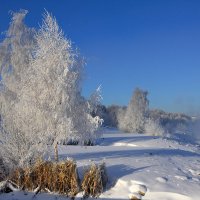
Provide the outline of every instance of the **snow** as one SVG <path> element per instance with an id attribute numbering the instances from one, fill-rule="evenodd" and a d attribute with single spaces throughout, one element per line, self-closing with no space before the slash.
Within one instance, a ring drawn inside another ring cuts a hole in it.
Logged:
<path id="1" fill-rule="evenodd" d="M 133 194 L 129 194 L 129 199 L 134 200 L 140 200 L 142 197 L 143 196 L 137 193 L 131 193 Z"/>
<path id="2" fill-rule="evenodd" d="M 84 169 L 93 162 L 98 163 L 105 162 L 109 178 L 109 182 L 105 191 L 99 198 L 105 200 L 113 199 L 114 200 L 122 200 L 129 199 L 133 195 L 143 200 L 156 200 L 160 199 L 165 200 L 199 200 L 200 192 L 200 146 L 196 144 L 188 144 L 180 140 L 176 140 L 158 137 L 159 136 L 150 136 L 139 134 L 128 134 L 113 130 L 109 131 L 104 130 L 103 137 L 98 141 L 96 146 L 59 146 L 59 158 L 64 159 L 70 157 L 77 161 L 78 170 L 81 176 Z M 5 200 L 28 200 L 33 198 L 34 194 L 20 191 L 6 194 L 0 194 L 0 199 Z M 37 200 L 54 199 L 67 199 L 67 197 L 56 195 L 40 193 L 35 197 Z M 81 193 L 74 199 L 81 199 L 82 195 Z"/>

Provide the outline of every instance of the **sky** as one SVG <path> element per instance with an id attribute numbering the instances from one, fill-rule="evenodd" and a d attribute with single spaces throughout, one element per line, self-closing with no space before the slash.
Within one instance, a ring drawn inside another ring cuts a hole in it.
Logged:
<path id="1" fill-rule="evenodd" d="M 157 108 L 172 112 L 183 112 L 191 114 L 200 114 L 200 1 L 196 0 L 98 0 L 0 0 L 0 32 L 7 30 L 10 20 L 10 11 L 17 11 L 20 9 L 25 9 L 29 11 L 25 23 L 29 26 L 38 28 L 42 21 L 42 15 L 45 9 L 55 16 L 66 37 L 72 41 L 75 48 L 77 48 L 86 61 L 85 72 L 85 78 L 83 84 L 83 95 L 88 96 L 100 85 L 102 86 L 103 104 L 108 105 L 114 104 L 127 105 L 132 95 L 135 88 L 138 87 L 149 92 L 150 108 Z"/>

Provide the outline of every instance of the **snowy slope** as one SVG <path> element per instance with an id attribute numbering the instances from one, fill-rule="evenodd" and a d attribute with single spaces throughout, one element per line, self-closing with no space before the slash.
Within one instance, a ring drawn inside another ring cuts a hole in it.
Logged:
<path id="1" fill-rule="evenodd" d="M 146 194 L 141 198 L 144 200 L 200 200 L 200 146 L 196 144 L 187 144 L 176 140 L 164 139 L 159 137 L 145 136 L 147 135 L 128 134 L 112 131 L 105 131 L 102 138 L 98 142 L 96 146 L 85 147 L 75 146 L 60 146 L 59 151 L 60 159 L 64 159 L 67 157 L 71 157 L 77 161 L 78 169 L 81 174 L 85 167 L 89 165 L 92 161 L 97 163 L 105 161 L 110 181 L 106 190 L 100 197 L 100 199 L 115 199 L 123 200 L 128 199 L 131 194 L 140 195 L 138 190 Z M 13 199 L 32 199 L 33 194 L 29 193 L 24 195 L 23 191 L 14 193 L 4 194 L 0 194 L 0 199 L 10 200 Z M 64 197 L 47 194 L 39 194 L 34 198 L 39 200 L 46 199 L 67 199 Z M 77 198 L 81 197 L 80 193 Z"/>

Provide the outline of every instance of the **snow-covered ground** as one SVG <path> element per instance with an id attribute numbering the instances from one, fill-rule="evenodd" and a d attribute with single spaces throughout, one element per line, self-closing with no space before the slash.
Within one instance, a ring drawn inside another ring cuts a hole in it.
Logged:
<path id="1" fill-rule="evenodd" d="M 175 140 L 138 134 L 128 134 L 117 132 L 119 131 L 104 131 L 103 137 L 98 142 L 96 146 L 83 147 L 77 146 L 59 146 L 59 153 L 60 159 L 64 159 L 67 157 L 71 157 L 77 161 L 78 168 L 80 175 L 85 168 L 93 162 L 99 163 L 104 162 L 106 163 L 109 180 L 107 188 L 99 198 L 105 200 L 123 200 L 128 199 L 133 194 L 136 196 L 140 196 L 139 191 L 140 191 L 146 194 L 141 198 L 144 200 L 200 200 L 200 146 L 197 144 L 188 144 L 177 139 Z M 34 197 L 32 193 L 16 192 L 5 194 L 0 194 L 0 199 L 5 200 L 22 200 L 35 199 L 39 200 L 48 199 L 52 200 L 57 199 L 66 199 L 66 197 L 56 195 L 44 194 L 39 194 Z M 81 198 L 82 194 L 78 194 L 77 200 Z"/>

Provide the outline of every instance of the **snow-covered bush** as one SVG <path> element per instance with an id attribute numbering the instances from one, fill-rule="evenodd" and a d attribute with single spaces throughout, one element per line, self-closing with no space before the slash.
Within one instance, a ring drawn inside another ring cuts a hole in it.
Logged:
<path id="1" fill-rule="evenodd" d="M 158 121 L 155 121 L 151 119 L 147 119 L 145 123 L 145 133 L 152 136 L 163 136 L 165 135 L 165 131 L 159 123 Z"/>
<path id="2" fill-rule="evenodd" d="M 0 131 L 0 153 L 4 163 L 11 168 L 17 166 L 23 166 L 31 163 L 39 156 L 43 155 L 47 149 L 47 145 L 51 140 L 55 146 L 61 140 L 68 139 L 66 140 L 74 139 L 81 141 L 93 140 L 97 137 L 96 132 L 102 121 L 91 116 L 91 108 L 94 109 L 96 99 L 93 100 L 92 105 L 90 100 L 86 100 L 81 94 L 81 89 L 83 73 L 83 62 L 80 56 L 72 47 L 70 40 L 66 39 L 62 31 L 59 27 L 55 19 L 47 12 L 45 13 L 43 23 L 38 31 L 27 27 L 23 22 L 27 12 L 22 10 L 18 13 L 14 13 L 11 23 L 4 40 L 0 45 L 0 75 L 1 79 L 0 90 L 0 114 L 1 118 Z"/>
<path id="3" fill-rule="evenodd" d="M 120 113 L 119 116 L 119 128 L 127 132 L 142 133 L 144 132 L 144 128 L 146 117 L 147 117 L 148 109 L 149 102 L 147 98 L 148 92 L 146 91 L 144 91 L 138 88 L 136 88 L 134 92 L 130 102 L 125 112 L 125 114 L 124 115 L 124 110 L 122 110 L 123 113 Z"/>

